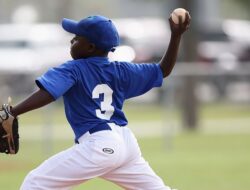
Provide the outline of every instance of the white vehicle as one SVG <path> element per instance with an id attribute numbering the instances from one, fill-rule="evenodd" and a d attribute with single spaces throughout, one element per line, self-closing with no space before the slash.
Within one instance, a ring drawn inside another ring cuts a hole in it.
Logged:
<path id="1" fill-rule="evenodd" d="M 146 62 L 159 61 L 163 54 L 164 54 L 165 50 L 170 38 L 170 31 L 168 23 L 168 20 L 157 18 L 145 17 L 147 18 L 127 18 L 113 19 L 113 21 L 116 26 L 120 36 L 121 42 L 121 47 L 123 52 L 120 53 L 118 46 L 117 51 L 120 57 L 132 57 L 129 61 L 140 62 Z M 114 54 L 115 56 L 116 52 L 115 50 Z"/>
<path id="2" fill-rule="evenodd" d="M 56 24 L 47 23 L 45 24 L 0 24 L 0 71 L 2 72 L 6 71 L 11 72 L 27 73 L 36 71 L 47 68 L 51 66 L 60 64 L 71 58 L 70 57 L 69 50 L 69 43 L 70 39 L 67 33 L 66 33 L 61 29 L 60 25 Z"/>
<path id="3" fill-rule="evenodd" d="M 243 61 L 248 62 L 250 61 L 250 55 L 247 56 L 248 52 L 250 48 L 250 32 L 249 34 L 250 26 L 250 22 L 242 20 L 224 20 L 219 26 L 215 27 L 210 27 L 206 28 L 201 32 L 202 38 L 198 45 L 197 49 L 200 61 L 207 63 L 214 63 L 218 64 L 225 69 L 233 69 L 239 64 Z"/>

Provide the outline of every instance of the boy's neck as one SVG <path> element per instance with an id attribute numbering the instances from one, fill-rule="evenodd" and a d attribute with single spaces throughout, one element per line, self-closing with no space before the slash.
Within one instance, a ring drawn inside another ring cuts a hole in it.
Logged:
<path id="1" fill-rule="evenodd" d="M 97 50 L 93 52 L 91 56 L 92 57 L 107 57 L 108 56 L 108 52 L 104 52 L 103 50 L 95 49 Z"/>

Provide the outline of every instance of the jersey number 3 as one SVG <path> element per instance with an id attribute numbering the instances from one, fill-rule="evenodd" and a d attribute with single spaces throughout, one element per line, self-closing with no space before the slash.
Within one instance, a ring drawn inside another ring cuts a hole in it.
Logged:
<path id="1" fill-rule="evenodd" d="M 113 90 L 106 84 L 99 84 L 93 89 L 92 93 L 92 97 L 93 99 L 97 99 L 100 98 L 100 95 L 103 94 L 103 101 L 101 101 L 100 105 L 100 109 L 96 109 L 96 116 L 101 119 L 110 120 L 110 119 L 112 116 L 114 111 L 114 107 L 112 105 L 112 98 Z"/>

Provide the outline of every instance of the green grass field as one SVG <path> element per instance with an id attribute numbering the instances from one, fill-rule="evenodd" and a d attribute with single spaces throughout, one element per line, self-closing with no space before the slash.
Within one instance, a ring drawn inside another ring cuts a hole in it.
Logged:
<path id="1" fill-rule="evenodd" d="M 201 108 L 200 117 L 201 118 L 200 125 L 207 128 L 211 122 L 219 125 L 211 126 L 214 129 L 208 133 L 207 130 L 200 130 L 191 133 L 183 131 L 167 135 L 163 134 L 159 136 L 141 136 L 137 131 L 137 136 L 139 136 L 139 142 L 144 156 L 149 162 L 154 170 L 163 178 L 167 185 L 180 190 L 249 190 L 250 188 L 250 133 L 244 129 L 250 126 L 249 118 L 250 116 L 250 110 L 249 105 L 234 106 L 222 105 L 209 105 Z M 37 166 L 44 160 L 54 154 L 72 145 L 73 141 L 68 138 L 55 138 L 46 143 L 42 137 L 44 134 L 42 128 L 34 128 L 44 123 L 44 115 L 47 115 L 45 109 L 24 115 L 20 120 L 22 127 L 20 131 L 21 135 L 21 144 L 20 151 L 16 156 L 0 155 L 0 189 L 7 190 L 17 190 L 28 172 Z M 170 121 L 179 124 L 179 116 L 178 111 L 165 111 L 162 107 L 152 106 L 130 106 L 126 107 L 127 115 L 134 130 L 136 131 L 136 124 L 142 122 L 163 121 L 161 122 Z M 122 189 L 117 186 L 109 182 L 104 181 L 100 179 L 94 179 L 74 189 L 78 190 L 82 189 L 95 190 L 117 190 Z M 54 117 L 50 121 L 49 125 L 59 124 L 66 125 L 62 109 L 53 108 L 49 113 L 53 113 Z M 233 123 L 239 121 L 245 122 L 239 122 L 237 127 L 244 130 L 234 131 L 229 131 Z M 227 125 L 229 130 L 223 125 L 223 132 L 217 133 L 215 128 L 219 128 L 223 122 Z M 62 129 L 53 128 L 53 133 L 57 133 L 57 131 Z M 145 125 L 145 130 L 154 127 Z M 36 138 L 35 132 L 41 135 Z M 62 126 L 66 131 L 66 127 Z M 167 116 L 164 119 L 163 115 Z M 229 119 L 229 124 L 226 123 Z"/>
<path id="2" fill-rule="evenodd" d="M 163 138 L 144 138 L 139 140 L 144 156 L 150 163 L 154 169 L 164 180 L 170 186 L 183 190 L 233 190 L 237 189 L 244 190 L 249 190 L 250 186 L 250 182 L 249 178 L 250 174 L 250 134 L 213 135 L 191 134 L 186 133 L 175 136 L 171 145 L 167 144 Z M 15 156 L 1 155 L 0 164 L 0 179 L 1 189 L 12 190 L 17 190 L 28 171 L 34 168 L 42 161 L 48 157 L 44 151 L 42 143 L 34 141 L 23 141 L 20 153 Z M 74 189 L 82 189 L 95 190 L 100 189 L 115 190 L 120 188 L 108 182 L 101 180 L 93 180 Z M 66 141 L 58 141 L 53 143 L 55 152 L 62 150 L 66 147 L 70 146 L 72 142 Z"/>

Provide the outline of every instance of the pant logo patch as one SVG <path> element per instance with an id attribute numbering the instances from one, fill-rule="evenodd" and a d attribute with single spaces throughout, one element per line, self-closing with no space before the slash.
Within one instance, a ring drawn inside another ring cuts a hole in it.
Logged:
<path id="1" fill-rule="evenodd" d="M 104 148 L 102 149 L 104 153 L 111 154 L 115 153 L 114 152 L 114 150 L 110 148 Z"/>

